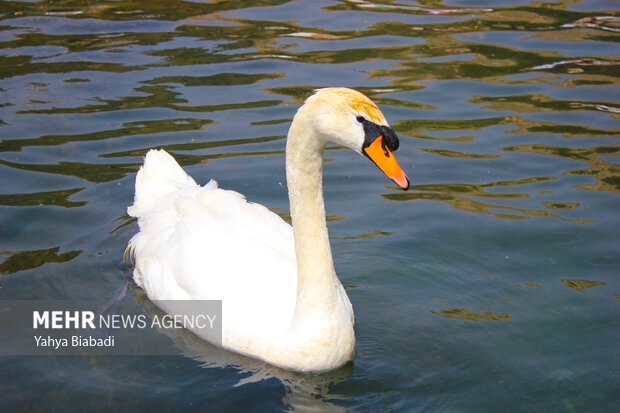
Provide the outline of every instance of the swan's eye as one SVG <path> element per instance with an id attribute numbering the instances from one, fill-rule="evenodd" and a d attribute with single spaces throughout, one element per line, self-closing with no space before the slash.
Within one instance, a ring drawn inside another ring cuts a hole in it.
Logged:
<path id="1" fill-rule="evenodd" d="M 365 120 L 366 119 L 362 116 L 357 116 L 357 118 L 356 118 L 358 122 L 363 123 Z"/>

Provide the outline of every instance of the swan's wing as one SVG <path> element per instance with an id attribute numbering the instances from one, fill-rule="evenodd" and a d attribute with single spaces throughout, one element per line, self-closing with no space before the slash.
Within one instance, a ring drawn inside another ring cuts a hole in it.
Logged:
<path id="1" fill-rule="evenodd" d="M 294 310 L 296 291 L 296 267 L 292 227 L 275 214 L 263 206 L 249 202 L 237 192 L 218 189 L 215 180 L 200 188 L 165 151 L 150 151 L 136 178 L 136 198 L 133 206 L 128 209 L 129 214 L 138 218 L 140 232 L 131 239 L 129 246 L 136 260 L 134 279 L 147 293 L 151 300 L 222 300 L 225 335 L 226 331 L 263 329 L 276 328 L 289 322 Z"/>
<path id="2" fill-rule="evenodd" d="M 296 282 L 295 255 L 292 228 L 279 217 L 261 205 L 249 203 L 238 192 L 217 189 L 201 191 L 192 198 L 186 198 L 175 202 L 175 208 L 180 217 L 176 230 L 170 237 L 179 258 L 176 268 L 180 274 L 177 278 L 180 287 L 189 292 L 194 299 L 224 299 L 248 303 L 280 298 L 286 293 L 282 288 L 294 286 L 290 281 Z"/>
<path id="3" fill-rule="evenodd" d="M 130 216 L 139 217 L 151 207 L 157 206 L 159 199 L 166 195 L 182 189 L 199 187 L 196 183 L 180 166 L 173 157 L 164 150 L 150 150 L 145 157 L 144 163 L 140 168 L 136 176 L 134 204 L 127 209 Z M 216 188 L 218 184 L 213 181 L 207 184 L 207 188 L 213 184 Z"/>
<path id="4" fill-rule="evenodd" d="M 290 320 L 294 309 L 296 293 L 296 266 L 292 228 L 278 216 L 261 205 L 249 203 L 239 193 L 213 188 L 192 188 L 171 194 L 160 200 L 160 205 L 151 209 L 140 218 L 141 231 L 131 241 L 136 257 L 137 280 L 152 300 L 181 299 L 204 300 L 222 300 L 225 326 L 227 330 L 276 328 Z"/>

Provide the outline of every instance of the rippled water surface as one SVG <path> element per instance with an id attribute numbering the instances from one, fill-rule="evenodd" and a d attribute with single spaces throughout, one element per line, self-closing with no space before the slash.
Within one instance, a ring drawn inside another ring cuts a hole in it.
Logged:
<path id="1" fill-rule="evenodd" d="M 332 146 L 325 154 L 325 198 L 336 268 L 356 310 L 357 357 L 338 371 L 317 375 L 292 374 L 185 338 L 178 341 L 178 357 L 0 357 L 0 406 L 2 411 L 27 410 L 82 411 L 95 405 L 98 410 L 295 411 L 409 412 L 422 411 L 506 411 L 617 412 L 620 383 L 620 260 L 619 73 L 620 12 L 616 1 L 489 2 L 421 1 L 90 1 L 0 2 L 0 299 L 99 299 L 111 297 L 131 269 L 122 252 L 138 226 L 124 212 L 132 201 L 134 176 L 148 148 L 166 148 L 200 184 L 215 177 L 222 187 L 236 190 L 286 216 L 288 211 L 284 165 L 285 134 L 296 109 L 315 87 L 346 86 L 361 90 L 377 102 L 402 139 L 397 156 L 413 182 L 409 192 L 400 191 L 366 160 L 350 151 Z M 132 284 L 125 299 L 144 302 L 144 295 Z"/>

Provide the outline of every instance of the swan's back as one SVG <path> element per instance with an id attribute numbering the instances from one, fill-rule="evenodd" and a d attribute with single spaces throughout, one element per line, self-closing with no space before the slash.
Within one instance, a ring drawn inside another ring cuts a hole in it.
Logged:
<path id="1" fill-rule="evenodd" d="M 296 267 L 292 227 L 262 205 L 247 202 L 243 195 L 233 191 L 219 189 L 216 182 L 212 180 L 203 188 L 190 178 L 170 155 L 162 150 L 150 150 L 137 176 L 134 205 L 128 208 L 129 215 L 137 217 L 140 230 L 129 243 L 136 261 L 133 280 L 144 289 L 151 300 L 223 300 L 223 346 L 236 345 L 239 339 L 245 342 L 255 336 L 265 339 L 270 333 L 275 334 L 289 325 L 295 307 Z"/>

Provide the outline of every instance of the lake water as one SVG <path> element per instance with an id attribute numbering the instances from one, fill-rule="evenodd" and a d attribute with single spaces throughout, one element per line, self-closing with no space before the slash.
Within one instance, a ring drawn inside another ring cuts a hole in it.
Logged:
<path id="1" fill-rule="evenodd" d="M 294 374 L 206 345 L 188 335 L 176 339 L 176 357 L 10 356 L 0 357 L 0 411 L 242 411 L 459 412 L 610 412 L 619 409 L 620 369 L 620 266 L 619 65 L 620 15 L 617 2 L 601 1 L 347 1 L 182 2 L 173 0 L 80 2 L 79 1 L 0 2 L 0 299 L 108 299 L 133 269 L 122 253 L 138 226 L 124 211 L 132 203 L 135 174 L 148 148 L 166 148 L 200 184 L 212 178 L 285 216 L 288 211 L 284 158 L 285 136 L 296 109 L 315 87 L 346 86 L 358 89 L 376 101 L 402 140 L 397 157 L 413 182 L 409 192 L 400 191 L 369 162 L 351 151 L 332 146 L 325 154 L 325 197 L 335 266 L 356 311 L 357 357 L 343 368 L 324 374 Z M 144 303 L 144 294 L 132 283 L 124 299 Z"/>

